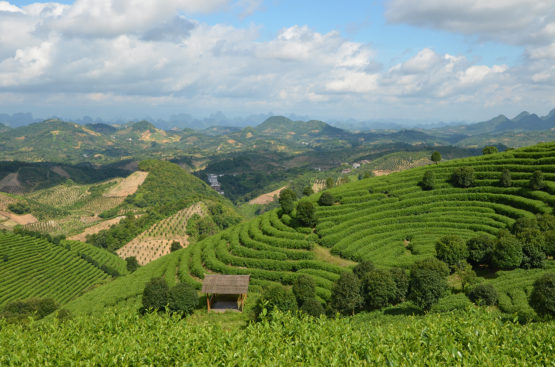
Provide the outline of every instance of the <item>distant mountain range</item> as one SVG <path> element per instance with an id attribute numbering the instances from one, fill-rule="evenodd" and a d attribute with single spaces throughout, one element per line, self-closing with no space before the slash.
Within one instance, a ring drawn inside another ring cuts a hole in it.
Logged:
<path id="1" fill-rule="evenodd" d="M 293 120 L 283 116 L 271 116 L 253 127 L 212 126 L 201 130 L 188 129 L 161 129 L 149 121 L 129 122 L 115 125 L 98 122 L 83 124 L 52 119 L 14 128 L 0 124 L 0 160 L 44 161 L 77 163 L 86 161 L 104 163 L 128 159 L 154 158 L 169 159 L 186 156 L 199 155 L 204 156 L 253 150 L 262 150 L 295 153 L 306 151 L 333 151 L 368 145 L 391 144 L 398 143 L 423 146 L 454 145 L 463 147 L 480 148 L 486 145 L 495 145 L 499 147 L 518 147 L 544 141 L 555 140 L 555 109 L 547 115 L 542 117 L 524 111 L 511 120 L 502 115 L 488 121 L 468 125 L 443 127 L 431 129 L 371 130 L 357 132 L 342 129 L 322 121 L 312 120 L 307 121 Z"/>

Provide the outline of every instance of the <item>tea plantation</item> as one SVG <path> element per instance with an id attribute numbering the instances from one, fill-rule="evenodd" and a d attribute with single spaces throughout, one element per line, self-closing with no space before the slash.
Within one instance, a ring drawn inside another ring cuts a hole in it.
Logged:
<path id="1" fill-rule="evenodd" d="M 501 153 L 451 161 L 384 176 L 366 179 L 327 190 L 335 199 L 335 204 L 328 206 L 318 206 L 319 193 L 308 198 L 317 208 L 318 223 L 315 229 L 295 225 L 294 215 L 280 215 L 279 209 L 264 214 L 148 264 L 127 277 L 118 279 L 86 294 L 68 305 L 71 311 L 93 312 L 121 302 L 138 303 L 144 285 L 153 277 L 164 276 L 170 285 L 177 281 L 186 282 L 199 289 L 203 277 L 208 273 L 250 274 L 252 290 L 278 283 L 290 286 L 300 274 L 308 274 L 315 280 L 318 298 L 328 301 L 334 283 L 342 272 L 351 270 L 321 258 L 313 249 L 319 244 L 331 249 L 332 254 L 356 261 L 369 260 L 379 268 L 408 267 L 416 261 L 435 256 L 435 244 L 440 237 L 451 233 L 466 239 L 482 234 L 493 238 L 502 229 L 510 228 L 517 218 L 552 213 L 555 200 L 555 142 Z M 500 308 L 506 312 L 531 311 L 526 301 L 533 283 L 546 269 L 520 270 L 492 273 L 484 281 L 492 284 L 500 293 Z M 463 167 L 470 167 L 474 172 L 474 181 L 466 187 L 459 187 L 451 181 L 453 172 Z M 431 170 L 436 178 L 432 190 L 425 190 L 421 184 L 424 174 Z M 543 185 L 541 189 L 529 187 L 534 171 L 543 171 Z M 499 183 L 504 169 L 510 170 L 511 184 L 507 188 Z M 544 268 L 554 269 L 553 260 L 547 260 Z"/>

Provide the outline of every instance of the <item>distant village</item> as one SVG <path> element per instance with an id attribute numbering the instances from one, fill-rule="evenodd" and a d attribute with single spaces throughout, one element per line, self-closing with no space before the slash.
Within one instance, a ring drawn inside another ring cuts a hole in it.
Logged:
<path id="1" fill-rule="evenodd" d="M 224 195 L 224 191 L 221 189 L 221 185 L 218 180 L 218 176 L 219 177 L 223 176 L 223 174 L 218 175 L 216 174 L 208 174 L 208 181 L 210 186 L 217 192 L 221 195 Z"/>

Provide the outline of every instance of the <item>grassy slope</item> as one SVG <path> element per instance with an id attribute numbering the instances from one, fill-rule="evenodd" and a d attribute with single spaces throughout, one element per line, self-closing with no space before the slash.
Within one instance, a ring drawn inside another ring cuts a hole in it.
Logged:
<path id="1" fill-rule="evenodd" d="M 317 241 L 330 248 L 332 253 L 356 261 L 371 260 L 381 267 L 408 266 L 417 260 L 434 255 L 434 242 L 443 235 L 455 233 L 465 238 L 473 236 L 478 232 L 494 235 L 500 229 L 511 225 L 517 217 L 551 212 L 555 196 L 555 144 L 551 143 L 494 155 L 449 161 L 433 167 L 417 168 L 388 176 L 370 178 L 335 188 L 330 191 L 341 199 L 342 204 L 318 209 L 320 220 L 316 235 L 300 233 L 282 221 L 274 210 L 156 261 L 125 277 L 85 295 L 68 306 L 73 311 L 92 311 L 130 299 L 138 303 L 144 285 L 152 276 L 164 276 L 172 283 L 176 278 L 199 287 L 201 278 L 207 273 L 250 274 L 254 288 L 277 282 L 289 285 L 300 274 L 310 274 L 315 278 L 319 298 L 328 299 L 333 282 L 348 263 L 329 263 L 313 249 Z M 446 182 L 454 167 L 473 166 L 477 174 L 477 186 L 469 189 L 454 188 Z M 544 191 L 530 191 L 525 188 L 531 173 L 538 169 L 544 170 L 547 186 Z M 527 271 L 518 270 L 509 274 L 520 274 L 522 287 L 516 289 L 522 299 L 533 281 L 543 270 Z M 426 169 L 433 169 L 439 186 L 433 191 L 422 191 L 418 184 Z M 514 184 L 513 188 L 500 188 L 495 184 L 503 167 L 511 169 Z M 509 282 L 501 272 L 496 279 L 488 280 L 507 296 Z M 403 240 L 408 235 L 413 235 L 412 252 L 405 248 Z M 315 201 L 319 195 L 310 198 Z"/>

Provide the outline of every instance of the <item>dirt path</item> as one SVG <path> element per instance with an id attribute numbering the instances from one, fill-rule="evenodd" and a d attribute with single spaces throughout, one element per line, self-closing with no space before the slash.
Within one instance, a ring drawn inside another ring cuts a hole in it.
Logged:
<path id="1" fill-rule="evenodd" d="M 140 185 L 143 183 L 148 175 L 148 172 L 138 171 L 133 173 L 126 178 L 114 187 L 104 194 L 105 197 L 127 197 L 127 196 L 135 193 Z"/>
<path id="2" fill-rule="evenodd" d="M 121 216 L 115 218 L 104 221 L 90 227 L 89 227 L 82 232 L 69 238 L 69 240 L 75 240 L 85 242 L 86 240 L 86 236 L 92 234 L 96 234 L 102 230 L 109 229 L 113 225 L 119 223 L 125 216 Z"/>
<path id="3" fill-rule="evenodd" d="M 268 193 L 264 194 L 261 195 L 249 201 L 249 204 L 268 204 L 274 201 L 275 197 L 279 197 L 279 193 L 284 189 L 287 187 L 285 186 L 283 187 Z"/>

